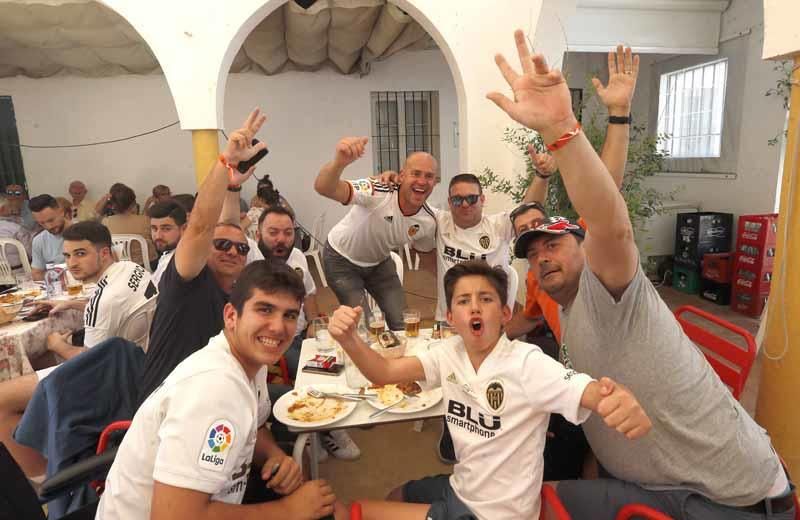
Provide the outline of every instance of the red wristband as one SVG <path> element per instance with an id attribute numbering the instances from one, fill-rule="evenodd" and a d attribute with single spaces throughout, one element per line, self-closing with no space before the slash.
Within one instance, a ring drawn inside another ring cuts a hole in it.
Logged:
<path id="1" fill-rule="evenodd" d="M 572 130 L 566 133 L 557 139 L 552 143 L 546 146 L 548 151 L 554 151 L 559 149 L 563 147 L 573 138 L 581 131 L 581 127 L 580 123 L 577 123 L 576 127 Z"/>
<path id="2" fill-rule="evenodd" d="M 232 183 L 234 176 L 233 171 L 236 166 L 229 163 L 227 161 L 223 154 L 220 154 L 219 159 L 220 163 L 226 168 L 227 168 L 229 175 L 229 179 Z"/>

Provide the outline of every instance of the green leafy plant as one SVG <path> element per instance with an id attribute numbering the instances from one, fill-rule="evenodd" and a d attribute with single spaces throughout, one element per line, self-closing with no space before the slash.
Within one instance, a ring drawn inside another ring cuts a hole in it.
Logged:
<path id="1" fill-rule="evenodd" d="M 779 74 L 775 87 L 768 89 L 765 93 L 765 97 L 776 96 L 782 100 L 782 105 L 785 110 L 789 110 L 791 88 L 792 86 L 792 76 L 794 69 L 791 60 L 784 60 L 776 63 L 773 67 L 773 71 L 778 72 Z M 782 137 L 786 137 L 788 132 L 784 131 L 779 133 L 767 141 L 770 146 L 775 146 L 779 144 Z"/>
<path id="2" fill-rule="evenodd" d="M 663 201 L 673 199 L 677 190 L 666 194 L 646 185 L 645 180 L 664 170 L 664 161 L 668 154 L 658 147 L 668 136 L 662 134 L 650 136 L 643 125 L 634 125 L 631 129 L 631 134 L 626 171 L 624 175 L 621 192 L 627 204 L 629 213 L 634 230 L 637 234 L 645 230 L 645 223 L 650 216 L 661 213 L 663 209 Z M 534 167 L 527 153 L 527 144 L 532 144 L 540 154 L 545 151 L 545 146 L 540 135 L 536 132 L 522 127 L 509 127 L 504 130 L 502 140 L 519 150 L 525 159 L 526 170 L 524 174 L 519 174 L 512 180 L 500 177 L 486 166 L 479 178 L 482 184 L 489 191 L 507 194 L 516 204 L 521 201 L 534 175 Z M 570 201 L 560 173 L 556 172 L 550 179 L 545 203 L 548 213 L 574 219 L 577 215 Z M 583 109 L 592 102 L 597 105 L 592 93 L 584 101 L 582 111 L 587 116 L 582 124 L 583 131 L 597 152 L 600 153 L 605 136 L 606 123 L 605 114 L 600 114 L 598 110 L 587 111 Z M 586 91 L 593 92 L 593 88 L 589 87 Z"/>

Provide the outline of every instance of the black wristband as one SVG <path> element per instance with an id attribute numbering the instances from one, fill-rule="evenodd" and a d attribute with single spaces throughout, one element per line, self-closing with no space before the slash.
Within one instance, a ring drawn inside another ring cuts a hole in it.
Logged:
<path id="1" fill-rule="evenodd" d="M 632 115 L 630 114 L 627 116 L 608 116 L 608 124 L 628 124 L 628 125 L 632 124 Z"/>
<path id="2" fill-rule="evenodd" d="M 539 178 L 547 180 L 553 174 L 545 175 L 541 173 L 537 170 L 534 170 L 534 175 Z"/>
<path id="3" fill-rule="evenodd" d="M 232 185 L 228 185 L 227 190 L 231 192 L 240 192 L 242 189 L 241 185 L 237 186 Z"/>

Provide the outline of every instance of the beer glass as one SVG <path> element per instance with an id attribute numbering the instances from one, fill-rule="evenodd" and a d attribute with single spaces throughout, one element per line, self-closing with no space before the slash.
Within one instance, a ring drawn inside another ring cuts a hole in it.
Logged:
<path id="1" fill-rule="evenodd" d="M 369 331 L 371 339 L 376 340 L 381 333 L 385 331 L 385 320 L 384 316 L 382 312 L 375 310 L 372 314 L 369 320 Z"/>
<path id="2" fill-rule="evenodd" d="M 403 318 L 405 329 L 405 336 L 409 338 L 415 338 L 419 336 L 420 322 L 420 311 L 413 309 L 406 309 L 403 313 Z"/>

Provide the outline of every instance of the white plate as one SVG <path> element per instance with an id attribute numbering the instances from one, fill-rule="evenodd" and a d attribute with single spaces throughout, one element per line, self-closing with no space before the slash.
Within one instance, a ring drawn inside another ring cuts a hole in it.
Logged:
<path id="1" fill-rule="evenodd" d="M 310 422 L 300 421 L 290 418 L 288 408 L 298 400 L 307 396 L 306 391 L 307 387 L 294 389 L 281 396 L 273 406 L 273 414 L 279 421 L 288 426 L 303 428 L 314 428 L 331 424 L 336 422 L 350 415 L 359 403 L 355 401 L 341 400 L 335 400 L 343 404 L 342 410 L 333 417 L 318 421 Z M 309 387 L 319 390 L 323 392 L 342 393 L 352 392 L 353 391 L 344 385 L 328 384 L 314 384 Z"/>
<path id="2" fill-rule="evenodd" d="M 440 402 L 444 398 L 441 387 L 430 390 L 421 392 L 417 395 L 417 399 L 411 398 L 407 400 L 407 406 L 399 405 L 394 407 L 387 411 L 387 413 L 408 414 L 426 410 L 431 408 Z M 375 408 L 379 410 L 386 408 L 389 405 L 385 405 L 377 398 L 364 400 Z"/>

